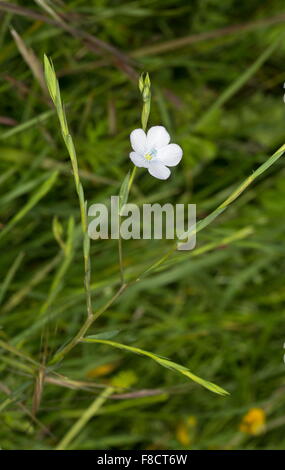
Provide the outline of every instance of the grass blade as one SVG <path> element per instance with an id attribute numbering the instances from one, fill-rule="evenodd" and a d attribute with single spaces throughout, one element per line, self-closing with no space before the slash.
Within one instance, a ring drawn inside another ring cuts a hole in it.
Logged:
<path id="1" fill-rule="evenodd" d="M 148 357 L 164 367 L 180 373 L 184 375 L 207 389 L 213 392 L 223 396 L 230 394 L 222 388 L 215 384 L 199 377 L 194 374 L 187 368 L 167 359 L 161 357 L 151 352 L 138 348 L 107 340 L 102 340 L 91 337 L 93 336 L 88 336 L 81 341 L 91 343 L 99 343 L 104 344 L 136 354 L 141 355 Z"/>
<path id="2" fill-rule="evenodd" d="M 58 173 L 56 170 L 55 172 L 51 173 L 44 183 L 40 187 L 31 197 L 24 207 L 11 219 L 0 233 L 0 240 L 2 240 L 21 219 L 51 190 L 57 179 Z"/>

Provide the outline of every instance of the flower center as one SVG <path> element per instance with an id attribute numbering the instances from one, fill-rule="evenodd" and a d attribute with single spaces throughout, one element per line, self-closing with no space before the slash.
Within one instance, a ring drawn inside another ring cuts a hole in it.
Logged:
<path id="1" fill-rule="evenodd" d="M 154 157 L 156 156 L 157 152 L 155 149 L 152 149 L 144 155 L 144 158 L 148 160 L 149 161 Z"/>

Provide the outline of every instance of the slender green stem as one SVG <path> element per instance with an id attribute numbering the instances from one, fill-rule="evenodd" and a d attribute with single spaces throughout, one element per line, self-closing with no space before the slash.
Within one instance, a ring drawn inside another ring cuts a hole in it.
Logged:
<path id="1" fill-rule="evenodd" d="M 52 64 L 45 55 L 44 60 L 45 75 L 46 81 L 51 98 L 55 106 L 60 124 L 62 135 L 70 157 L 76 190 L 78 196 L 81 218 L 81 223 L 83 235 L 84 276 L 84 281 L 86 297 L 87 314 L 89 319 L 93 316 L 92 306 L 92 302 L 90 282 L 91 278 L 90 244 L 90 240 L 88 234 L 87 211 L 87 205 L 85 199 L 83 187 L 80 180 L 77 157 L 75 148 L 71 134 L 70 134 L 66 118 L 65 111 L 61 98 L 60 90 L 57 78 Z"/>
<path id="2" fill-rule="evenodd" d="M 80 432 L 84 427 L 92 418 L 98 411 L 107 399 L 114 391 L 114 387 L 108 387 L 103 390 L 100 394 L 86 410 L 69 430 L 57 446 L 55 450 L 65 450 L 71 442 Z"/>
<path id="3" fill-rule="evenodd" d="M 150 80 L 148 74 L 142 74 L 139 80 L 139 88 L 141 92 L 142 96 L 143 103 L 141 117 L 141 121 L 143 130 L 146 131 L 147 126 L 150 112 L 151 105 L 151 101 Z M 120 231 L 121 217 L 119 214 L 119 225 L 118 246 L 120 271 L 122 286 L 124 283 L 124 269 L 123 256 L 122 241 Z M 128 184 L 127 191 L 127 197 L 131 189 L 136 173 L 138 167 L 134 166 L 131 173 Z"/>
<path id="4" fill-rule="evenodd" d="M 0 304 L 1 304 L 4 297 L 9 287 L 9 286 L 13 279 L 15 274 L 17 271 L 25 255 L 24 252 L 20 252 L 16 258 L 12 265 L 9 269 L 5 278 L 4 279 L 0 288 Z"/>
<path id="5" fill-rule="evenodd" d="M 129 193 L 130 191 L 132 186 L 136 173 L 137 168 L 138 167 L 134 166 L 132 172 L 130 176 L 128 188 Z"/>
<path id="6" fill-rule="evenodd" d="M 123 257 L 122 240 L 120 232 L 121 217 L 119 214 L 118 218 L 119 222 L 119 227 L 118 244 L 119 262 L 120 268 L 120 272 L 122 286 L 124 283 L 124 270 Z"/>

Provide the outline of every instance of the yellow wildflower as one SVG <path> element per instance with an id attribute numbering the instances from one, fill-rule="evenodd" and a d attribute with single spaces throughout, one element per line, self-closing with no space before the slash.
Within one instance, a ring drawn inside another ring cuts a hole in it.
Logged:
<path id="1" fill-rule="evenodd" d="M 238 429 L 242 432 L 252 435 L 258 435 L 262 433 L 265 429 L 266 416 L 264 410 L 260 408 L 251 408 L 246 414 L 243 418 Z"/>

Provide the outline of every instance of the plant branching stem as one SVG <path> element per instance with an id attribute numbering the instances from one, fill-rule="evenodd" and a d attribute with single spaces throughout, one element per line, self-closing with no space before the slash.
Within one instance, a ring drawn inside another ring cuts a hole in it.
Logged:
<path id="1" fill-rule="evenodd" d="M 89 328 L 98 317 L 107 310 L 122 293 L 128 287 L 139 281 L 142 276 L 144 276 L 158 267 L 162 264 L 175 252 L 177 248 L 175 244 L 168 252 L 139 275 L 136 280 L 127 284 L 123 284 L 111 299 L 100 309 L 92 315 L 92 317 L 88 317 L 84 324 L 78 333 L 64 349 L 55 356 L 51 363 L 56 362 L 61 359 L 82 339 Z M 274 163 L 285 153 L 285 143 L 265 162 L 250 176 L 221 204 L 208 216 L 197 224 L 196 231 L 197 232 L 201 231 L 220 215 L 230 204 L 234 202 L 251 183 Z"/>
<path id="2" fill-rule="evenodd" d="M 108 309 L 125 290 L 128 286 L 128 284 L 123 284 L 109 300 L 100 308 L 90 316 L 87 317 L 87 318 L 78 332 L 70 342 L 60 351 L 52 358 L 51 364 L 55 363 L 63 359 L 65 355 L 71 351 L 83 338 L 88 330 L 94 322 L 96 320 Z"/>

